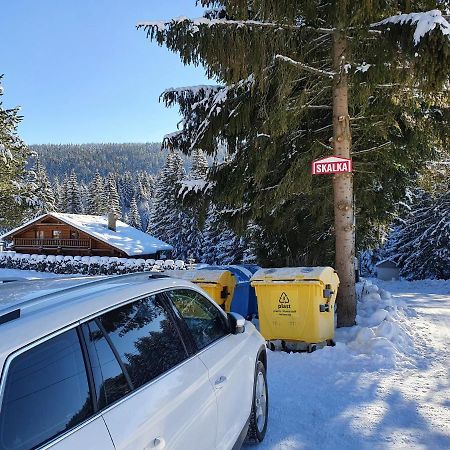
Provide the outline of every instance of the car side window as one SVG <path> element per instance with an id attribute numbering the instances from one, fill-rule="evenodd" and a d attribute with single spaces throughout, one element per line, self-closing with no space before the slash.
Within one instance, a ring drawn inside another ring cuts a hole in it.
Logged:
<path id="1" fill-rule="evenodd" d="M 139 387 L 172 368 L 187 358 L 187 352 L 180 335 L 172 319 L 163 306 L 161 297 L 153 295 L 118 308 L 104 314 L 98 318 L 99 326 L 104 330 L 115 349 L 132 384 L 133 388 Z"/>
<path id="2" fill-rule="evenodd" d="M 20 354 L 12 360 L 8 370 L 0 413 L 0 450 L 26 450 L 39 446 L 80 423 L 90 416 L 93 412 L 87 374 L 79 339 L 76 330 L 72 329 L 31 348 Z"/>
<path id="3" fill-rule="evenodd" d="M 169 297 L 186 323 L 191 332 L 197 347 L 200 350 L 229 333 L 229 328 L 221 312 L 206 297 L 195 291 L 187 289 L 178 289 L 167 292 Z"/>
<path id="4" fill-rule="evenodd" d="M 98 404 L 98 408 L 101 409 L 109 405 L 122 397 L 131 391 L 131 387 L 110 345 L 98 324 L 98 319 L 94 319 L 82 325 L 83 332 L 89 355 L 94 381 Z"/>

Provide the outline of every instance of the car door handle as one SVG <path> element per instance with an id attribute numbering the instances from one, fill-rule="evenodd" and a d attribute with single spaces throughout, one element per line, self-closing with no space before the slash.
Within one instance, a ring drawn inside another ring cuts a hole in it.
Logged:
<path id="1" fill-rule="evenodd" d="M 164 439 L 160 437 L 157 437 L 151 442 L 152 443 L 143 450 L 161 450 L 165 448 L 166 444 L 165 440 Z"/>
<path id="2" fill-rule="evenodd" d="M 220 376 L 215 382 L 215 386 L 217 389 L 221 389 L 226 381 L 227 381 L 227 377 L 225 376 Z"/>

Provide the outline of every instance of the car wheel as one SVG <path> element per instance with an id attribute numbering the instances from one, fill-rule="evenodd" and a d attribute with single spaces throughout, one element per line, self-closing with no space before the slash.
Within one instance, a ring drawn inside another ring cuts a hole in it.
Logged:
<path id="1" fill-rule="evenodd" d="M 252 442 L 262 442 L 266 434 L 268 419 L 268 393 L 266 373 L 265 367 L 261 361 L 258 361 L 256 365 L 253 394 L 253 400 L 249 426 L 246 440 Z"/>

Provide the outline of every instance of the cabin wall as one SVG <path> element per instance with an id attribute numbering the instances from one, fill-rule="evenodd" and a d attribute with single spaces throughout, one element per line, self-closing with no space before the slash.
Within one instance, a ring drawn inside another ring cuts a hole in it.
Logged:
<path id="1" fill-rule="evenodd" d="M 15 233 L 11 238 L 15 243 L 14 250 L 19 253 L 29 253 L 62 255 L 99 256 L 128 257 L 125 253 L 118 250 L 108 244 L 96 239 L 85 233 L 71 226 L 64 223 L 58 223 L 54 220 L 48 220 L 43 223 L 35 223 L 26 228 Z M 61 245 L 55 245 L 55 241 L 49 242 L 44 240 L 52 240 L 57 239 L 52 231 L 59 231 L 60 235 Z M 26 239 L 25 243 L 20 239 Z"/>

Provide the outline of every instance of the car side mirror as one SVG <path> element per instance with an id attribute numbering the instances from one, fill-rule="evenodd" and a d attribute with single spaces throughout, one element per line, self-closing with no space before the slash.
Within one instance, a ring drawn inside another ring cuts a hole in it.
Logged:
<path id="1" fill-rule="evenodd" d="M 226 315 L 228 315 L 228 320 L 230 327 L 231 333 L 234 334 L 240 334 L 244 332 L 245 330 L 245 322 L 246 322 L 245 318 L 240 315 L 240 314 L 234 312 L 230 312 Z"/>

